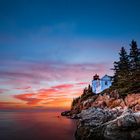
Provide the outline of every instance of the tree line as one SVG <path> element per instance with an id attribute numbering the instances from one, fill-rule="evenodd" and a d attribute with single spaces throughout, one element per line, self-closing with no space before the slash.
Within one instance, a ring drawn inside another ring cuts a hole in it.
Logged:
<path id="1" fill-rule="evenodd" d="M 114 69 L 113 67 L 114 73 L 112 87 L 110 88 L 115 89 L 123 96 L 124 96 L 130 93 L 140 93 L 140 49 L 139 49 L 136 41 L 134 40 L 132 40 L 130 46 L 130 50 L 128 54 L 126 50 L 123 46 L 121 49 L 119 53 L 119 61 L 115 61 L 114 64 Z"/>

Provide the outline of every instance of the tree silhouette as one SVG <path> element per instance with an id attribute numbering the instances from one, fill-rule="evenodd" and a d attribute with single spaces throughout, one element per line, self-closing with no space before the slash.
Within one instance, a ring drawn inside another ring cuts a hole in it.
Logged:
<path id="1" fill-rule="evenodd" d="M 131 46 L 130 51 L 129 57 L 130 59 L 130 65 L 131 63 L 130 68 L 130 81 L 131 85 L 130 86 L 130 90 L 133 92 L 140 92 L 140 50 L 137 45 L 136 41 L 132 40 L 131 44 L 129 45 Z"/>
<path id="2" fill-rule="evenodd" d="M 124 96 L 130 93 L 136 93 L 140 92 L 140 50 L 137 45 L 136 41 L 132 40 L 130 46 L 130 51 L 129 56 L 127 53 L 124 47 L 121 48 L 119 55 L 119 61 L 115 62 L 114 63 L 114 78 L 113 83 L 111 88 L 116 89 L 119 91 L 122 96 Z"/>
<path id="3" fill-rule="evenodd" d="M 125 86 L 126 86 L 126 82 L 127 82 L 129 75 L 130 64 L 128 55 L 124 47 L 122 47 L 119 54 L 120 55 L 119 60 L 118 62 L 114 62 L 114 72 L 115 70 L 114 79 L 113 86 L 115 86 L 115 88 L 121 88 Z"/>

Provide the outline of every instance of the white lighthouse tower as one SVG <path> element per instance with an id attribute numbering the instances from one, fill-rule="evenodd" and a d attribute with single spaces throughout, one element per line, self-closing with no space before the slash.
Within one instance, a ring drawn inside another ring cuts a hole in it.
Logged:
<path id="1" fill-rule="evenodd" d="M 92 92 L 97 94 L 98 93 L 102 92 L 101 91 L 101 87 L 100 84 L 101 86 L 99 75 L 97 75 L 97 74 L 93 76 L 92 85 Z"/>

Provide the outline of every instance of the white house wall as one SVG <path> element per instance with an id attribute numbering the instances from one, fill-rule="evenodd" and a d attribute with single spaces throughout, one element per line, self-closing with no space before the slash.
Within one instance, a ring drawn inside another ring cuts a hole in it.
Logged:
<path id="1" fill-rule="evenodd" d="M 112 85 L 112 82 L 110 77 L 105 75 L 102 79 L 101 77 L 101 80 L 93 80 L 92 83 L 92 89 L 93 93 L 96 93 L 97 94 L 108 88 Z M 106 84 L 107 81 L 107 86 Z"/>

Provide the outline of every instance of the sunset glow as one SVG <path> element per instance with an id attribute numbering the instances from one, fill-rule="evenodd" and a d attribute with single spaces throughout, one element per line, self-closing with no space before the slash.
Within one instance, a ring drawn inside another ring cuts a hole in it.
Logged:
<path id="1" fill-rule="evenodd" d="M 127 1 L 127 6 L 125 1 L 118 0 L 115 1 L 107 0 L 108 2 L 93 0 L 82 1 L 84 0 L 77 1 L 71 0 L 66 2 L 65 0 L 35 1 L 9 1 L 8 2 L 4 1 L 0 1 L 0 109 L 36 109 L 59 108 L 70 108 L 72 99 L 82 94 L 83 89 L 91 83 L 93 75 L 97 73 L 101 76 L 106 74 L 113 75 L 113 71 L 111 69 L 113 66 L 113 62 L 118 58 L 117 53 L 121 46 L 125 46 L 127 50 L 129 47 L 128 43 L 134 38 L 140 45 L 140 32 L 139 24 L 140 26 L 138 0 L 134 3 L 130 0 Z"/>
<path id="2" fill-rule="evenodd" d="M 84 87 L 88 86 L 88 85 L 92 79 L 91 78 L 93 73 L 97 73 L 103 74 L 105 71 L 105 69 L 101 68 L 105 66 L 102 64 L 77 65 L 53 64 L 42 63 L 38 64 L 34 63 L 22 63 L 14 61 L 8 61 L 2 64 L 4 69 L 7 65 L 10 66 L 11 64 L 11 68 L 6 71 L 1 71 L 0 73 L 1 77 L 2 77 L 0 82 L 1 84 L 0 97 L 1 97 L 0 108 L 2 109 L 7 108 L 5 109 L 12 108 L 46 108 L 59 107 L 57 108 L 66 107 L 70 107 L 73 98 L 78 97 L 82 92 Z M 96 67 L 96 70 L 95 68 L 93 72 L 93 68 Z"/>

